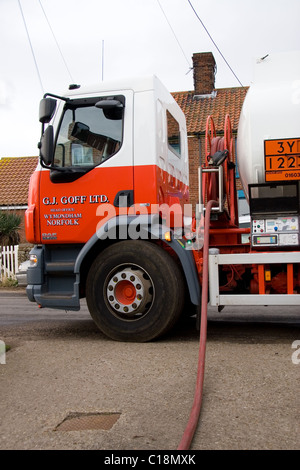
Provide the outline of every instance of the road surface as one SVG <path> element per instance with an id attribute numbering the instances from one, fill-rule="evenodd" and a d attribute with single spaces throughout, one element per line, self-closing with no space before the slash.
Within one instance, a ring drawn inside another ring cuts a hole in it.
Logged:
<path id="1" fill-rule="evenodd" d="M 193 319 L 171 331 L 166 337 L 154 342 L 143 344 L 113 342 L 100 333 L 91 319 L 84 303 L 80 312 L 69 312 L 41 309 L 27 300 L 23 291 L 6 293 L 2 291 L 0 295 L 0 339 L 9 347 L 4 362 L 0 365 L 1 398 L 0 403 L 0 449 L 38 449 L 49 450 L 60 449 L 93 450 L 175 450 L 179 444 L 189 416 L 194 394 L 198 356 L 198 333 Z M 300 401 L 300 344 L 299 309 L 295 307 L 285 308 L 226 308 L 220 314 L 209 308 L 209 315 L 204 392 L 200 420 L 190 450 L 300 449 L 299 413 Z M 107 430 L 101 422 L 93 430 L 89 424 L 83 429 L 84 420 L 91 416 L 106 417 L 111 421 Z M 79 430 L 74 430 L 71 417 L 80 418 Z M 64 420 L 69 421 L 71 429 L 65 431 L 61 425 Z"/>

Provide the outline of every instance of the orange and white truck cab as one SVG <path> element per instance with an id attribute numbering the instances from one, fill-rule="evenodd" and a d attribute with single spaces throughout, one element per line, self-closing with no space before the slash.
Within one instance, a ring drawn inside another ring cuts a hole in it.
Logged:
<path id="1" fill-rule="evenodd" d="M 98 89 L 78 88 L 69 91 L 59 102 L 50 126 L 54 128 L 55 146 L 51 167 L 39 165 L 32 177 L 29 198 L 29 206 L 26 216 L 27 241 L 34 243 L 86 243 L 94 234 L 100 218 L 96 216 L 96 209 L 103 204 L 111 204 L 116 210 L 117 216 L 121 207 L 131 207 L 149 213 L 151 206 L 176 203 L 183 205 L 189 201 L 188 184 L 188 160 L 186 132 L 184 115 L 158 79 L 155 76 L 134 82 L 109 84 L 109 91 L 105 85 L 100 85 Z M 42 102 L 42 107 L 49 101 L 49 97 Z"/>
<path id="2" fill-rule="evenodd" d="M 196 270 L 192 262 L 192 254 L 183 250 L 181 245 L 173 240 L 165 241 L 164 233 L 174 227 L 182 228 L 184 207 L 189 201 L 189 179 L 187 138 L 185 116 L 171 95 L 156 77 L 118 82 L 102 83 L 93 88 L 74 87 L 62 96 L 46 94 L 40 105 L 40 120 L 42 124 L 42 138 L 40 144 L 40 162 L 31 178 L 26 216 L 26 232 L 28 241 L 36 245 L 31 254 L 32 266 L 28 271 L 27 293 L 30 300 L 35 301 L 41 306 L 76 310 L 80 308 L 80 298 L 86 296 L 89 304 L 90 277 L 95 277 L 91 268 L 97 257 L 107 259 L 106 248 L 118 252 L 120 240 L 130 239 L 138 257 L 143 257 L 143 250 L 156 249 L 166 257 L 166 251 L 156 243 L 140 244 L 137 239 L 162 239 L 169 247 L 174 243 L 173 251 L 194 279 L 189 288 L 194 304 L 199 302 L 199 289 Z M 117 282 L 118 288 L 111 301 L 108 288 L 110 277 L 105 283 L 104 292 L 107 308 L 115 318 L 122 308 L 124 324 L 138 326 L 137 318 L 151 317 L 149 311 L 154 309 L 159 289 L 148 270 L 128 258 L 127 267 L 116 272 L 112 267 L 116 280 L 133 276 L 132 271 L 136 269 L 135 282 Z M 177 265 L 168 254 L 171 261 L 170 269 L 173 273 L 164 273 L 165 277 L 173 276 L 175 285 Z M 170 291 L 169 295 L 174 297 L 176 313 L 183 300 L 177 298 Z M 163 330 L 175 315 L 170 306 L 170 320 L 164 321 Z M 157 336 L 153 330 L 149 336 Z M 170 215 L 169 207 L 175 208 Z M 142 294 L 137 293 L 140 285 Z M 166 259 L 163 264 L 169 264 Z"/>

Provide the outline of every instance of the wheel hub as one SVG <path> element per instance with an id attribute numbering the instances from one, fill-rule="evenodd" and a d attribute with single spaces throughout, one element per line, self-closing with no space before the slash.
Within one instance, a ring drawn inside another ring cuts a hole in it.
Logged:
<path id="1" fill-rule="evenodd" d="M 130 282 L 132 281 L 123 280 L 118 283 L 115 287 L 115 296 L 118 303 L 121 303 L 127 305 L 131 305 L 134 301 L 136 298 L 136 290 L 135 286 Z"/>
<path id="2" fill-rule="evenodd" d="M 142 268 L 136 267 L 117 267 L 108 277 L 108 281 L 106 289 L 107 300 L 109 305 L 113 312 L 119 316 L 127 318 L 140 317 L 148 311 L 149 307 L 153 300 L 153 285 L 148 275 Z"/>

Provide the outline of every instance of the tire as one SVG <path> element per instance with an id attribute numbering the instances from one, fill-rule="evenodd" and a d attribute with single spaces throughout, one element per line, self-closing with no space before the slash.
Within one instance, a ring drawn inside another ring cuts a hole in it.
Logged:
<path id="1" fill-rule="evenodd" d="M 117 243 L 107 248 L 97 256 L 91 267 L 87 278 L 86 291 L 87 304 L 91 315 L 98 328 L 111 339 L 121 341 L 144 342 L 152 340 L 160 336 L 170 329 L 178 320 L 184 306 L 184 281 L 182 273 L 175 261 L 160 247 L 150 242 L 135 240 L 130 240 Z"/>

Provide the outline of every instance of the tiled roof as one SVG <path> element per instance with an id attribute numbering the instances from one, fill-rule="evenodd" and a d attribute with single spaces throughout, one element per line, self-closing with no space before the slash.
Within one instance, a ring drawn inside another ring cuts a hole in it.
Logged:
<path id="1" fill-rule="evenodd" d="M 234 88 L 224 88 L 215 90 L 217 96 L 212 96 L 200 98 L 194 98 L 194 91 L 178 92 L 171 93 L 183 111 L 186 117 L 188 135 L 201 132 L 205 132 L 207 116 L 211 115 L 214 121 L 216 132 L 224 132 L 224 122 L 226 114 L 229 114 L 231 120 L 232 130 L 237 130 L 242 105 L 249 87 L 238 87 Z"/>
<path id="2" fill-rule="evenodd" d="M 34 171 L 37 165 L 38 157 L 22 157 L 16 158 L 4 158 L 0 159 L 0 206 L 7 206 L 12 205 L 16 206 L 21 205 L 27 205 L 28 199 L 28 192 L 30 176 Z"/>

